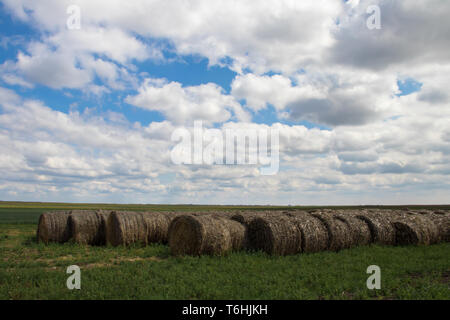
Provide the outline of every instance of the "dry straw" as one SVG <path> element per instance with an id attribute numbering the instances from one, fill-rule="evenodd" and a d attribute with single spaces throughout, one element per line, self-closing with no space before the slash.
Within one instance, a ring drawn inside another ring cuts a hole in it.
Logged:
<path id="1" fill-rule="evenodd" d="M 248 226 L 251 222 L 253 220 L 256 218 L 263 216 L 263 214 L 262 213 L 258 213 L 252 212 L 253 213 L 247 212 L 242 212 L 240 213 L 236 213 L 230 216 L 232 217 L 229 217 L 233 220 L 237 221 L 244 225 L 248 227 Z"/>
<path id="2" fill-rule="evenodd" d="M 372 238 L 369 226 L 366 221 L 356 218 L 356 212 L 340 212 L 335 215 L 336 219 L 340 220 L 346 224 L 351 236 L 351 246 L 359 246 L 371 244 Z"/>
<path id="3" fill-rule="evenodd" d="M 320 220 L 325 226 L 328 232 L 328 242 L 327 249 L 333 251 L 338 251 L 343 249 L 350 248 L 353 244 L 353 240 L 354 236 L 351 231 L 347 223 L 342 220 L 335 217 L 330 213 L 326 212 L 319 213 L 321 214 L 315 213 L 311 215 Z"/>
<path id="4" fill-rule="evenodd" d="M 38 242 L 48 243 L 51 242 L 57 242 L 62 243 L 68 241 L 71 237 L 71 231 L 70 227 L 69 220 L 70 211 L 57 211 L 53 212 L 46 212 L 42 214 L 39 219 L 38 227 L 37 232 L 37 238 Z"/>
<path id="5" fill-rule="evenodd" d="M 437 239 L 437 243 L 442 241 L 446 242 L 450 242 L 450 217 L 449 213 L 442 210 L 436 212 L 439 212 L 437 213 L 430 210 L 421 210 L 417 212 L 417 213 L 429 220 L 432 221 L 436 228 L 438 234 Z"/>
<path id="6" fill-rule="evenodd" d="M 70 223 L 72 235 L 73 238 L 76 243 L 92 245 L 104 245 L 106 242 L 106 223 L 110 213 L 109 211 L 103 211 L 99 210 L 95 211 L 81 210 L 73 210 L 70 215 Z"/>
<path id="7" fill-rule="evenodd" d="M 116 211 L 111 213 L 107 221 L 106 228 L 106 239 L 108 243 L 114 246 L 121 245 L 129 245 L 133 243 L 140 243 L 146 245 L 150 243 L 167 243 L 168 228 L 171 221 L 176 214 L 172 213 L 150 212 L 120 212 Z"/>
<path id="8" fill-rule="evenodd" d="M 276 211 L 245 211 L 243 212 L 234 213 L 234 214 L 230 216 L 231 219 L 239 222 L 247 226 L 255 219 L 261 217 L 278 217 L 284 215 L 284 212 Z"/>
<path id="9" fill-rule="evenodd" d="M 439 214 L 433 213 L 428 216 L 433 222 L 434 222 L 438 229 L 439 235 L 439 240 L 441 241 L 450 242 L 450 215 L 449 213 L 445 214 Z"/>
<path id="10" fill-rule="evenodd" d="M 326 227 L 321 220 L 303 211 L 296 211 L 288 214 L 295 222 L 297 227 L 301 232 L 301 251 L 305 253 L 309 253 L 318 252 L 322 251 L 327 250 L 329 241 L 329 235 L 328 231 Z"/>
<path id="11" fill-rule="evenodd" d="M 378 244 L 389 245 L 395 245 L 395 230 L 391 222 L 391 217 L 388 216 L 389 213 L 371 212 L 363 212 L 363 214 L 356 215 L 357 218 L 362 220 L 367 223 L 370 229 L 371 235 L 371 241 Z"/>
<path id="12" fill-rule="evenodd" d="M 430 219 L 424 216 L 420 215 L 403 215 L 394 218 L 393 225 L 395 229 L 396 235 L 396 245 L 427 245 L 434 244 L 439 242 L 439 232 L 437 227 L 434 222 Z"/>
<path id="13" fill-rule="evenodd" d="M 295 254 L 301 252 L 301 232 L 298 228 L 295 220 L 290 217 L 281 215 L 273 216 L 268 215 L 256 218 L 251 221 L 248 227 L 248 231 L 250 247 L 255 250 L 261 250 L 269 254 L 284 255 Z"/>
<path id="14" fill-rule="evenodd" d="M 258 250 L 251 243 L 250 238 L 249 231 L 248 227 L 253 220 L 260 217 L 273 217 L 282 215 L 282 213 L 275 211 L 242 211 L 244 212 L 235 213 L 229 217 L 234 220 L 240 223 L 245 226 L 245 235 L 244 248 L 251 250 Z"/>
<path id="15" fill-rule="evenodd" d="M 245 227 L 238 222 L 218 215 L 201 215 L 197 216 L 189 215 L 181 215 L 172 220 L 169 229 L 169 244 L 170 250 L 173 255 L 200 255 L 204 254 L 213 255 L 223 255 L 231 251 L 241 250 L 245 244 Z"/>
<path id="16" fill-rule="evenodd" d="M 418 212 L 418 213 L 425 216 L 432 221 L 433 221 L 437 228 L 439 235 L 439 241 L 450 242 L 450 213 L 449 211 L 441 210 L 437 210 L 433 211 L 429 210 L 422 210 Z"/>

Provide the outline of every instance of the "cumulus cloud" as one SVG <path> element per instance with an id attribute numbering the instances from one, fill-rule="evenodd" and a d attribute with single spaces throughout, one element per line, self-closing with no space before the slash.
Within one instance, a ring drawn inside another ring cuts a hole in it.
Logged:
<path id="1" fill-rule="evenodd" d="M 449 152 L 442 151 L 448 144 L 448 117 L 437 121 L 431 119 L 421 119 L 424 129 L 434 123 L 433 130 L 417 130 L 418 123 L 404 118 L 381 122 L 362 127 L 348 127 L 342 126 L 330 131 L 276 123 L 271 125 L 228 122 L 217 128 L 225 135 L 226 129 L 278 130 L 280 135 L 280 172 L 273 176 L 261 176 L 256 166 L 246 165 L 235 166 L 215 165 L 174 165 L 170 159 L 170 151 L 174 145 L 169 136 L 177 126 L 170 121 L 154 122 L 147 126 L 133 125 L 124 120 L 107 122 L 101 117 L 77 112 L 65 113 L 53 110 L 36 100 L 24 100 L 12 91 L 2 88 L 0 94 L 2 104 L 0 116 L 0 144 L 4 151 L 0 157 L 1 195 L 14 193 L 48 199 L 63 198 L 76 191 L 78 199 L 100 199 L 120 201 L 145 201 L 190 202 L 189 198 L 206 203 L 211 202 L 211 195 L 222 196 L 221 203 L 281 203 L 316 200 L 326 204 L 333 200 L 343 203 L 352 198 L 348 195 L 360 191 L 363 184 L 367 193 L 388 189 L 402 190 L 407 185 L 425 185 L 436 189 L 449 187 L 445 182 L 433 186 L 433 182 L 441 181 L 448 172 Z M 325 194 L 342 194 L 341 200 Z M 299 191 L 304 192 L 304 196 L 298 197 Z M 428 199 L 438 199 L 437 195 Z"/>
<path id="2" fill-rule="evenodd" d="M 75 3 L 80 7 L 82 16 L 82 33 L 86 26 L 99 25 L 113 26 L 146 37 L 170 39 L 180 54 L 199 54 L 208 58 L 211 64 L 220 63 L 223 58 L 229 57 L 233 58 L 233 69 L 240 71 L 248 67 L 258 73 L 274 70 L 292 72 L 306 64 L 318 59 L 317 53 L 334 43 L 331 31 L 335 24 L 335 19 L 343 9 L 341 1 L 312 0 L 304 1 L 268 1 L 256 7 L 250 3 L 241 2 L 196 0 L 188 2 L 180 1 L 135 1 L 133 5 L 125 5 L 120 1 L 82 1 Z M 32 21 L 44 30 L 56 33 L 52 40 L 65 41 L 59 39 L 66 25 L 67 16 L 66 8 L 73 3 L 69 1 L 46 1 L 39 4 L 30 0 L 12 1 L 3 1 L 8 9 L 18 17 L 26 21 Z M 98 47 L 110 54 L 117 53 L 116 59 L 122 58 L 121 47 L 122 43 L 116 41 L 112 44 L 119 44 L 119 48 L 112 48 L 109 43 L 103 44 L 104 37 L 100 43 L 97 36 L 85 34 L 82 39 L 73 31 L 68 36 L 74 46 L 80 45 L 85 46 L 95 41 L 94 47 Z M 130 53 L 139 45 L 129 46 Z"/>
<path id="3" fill-rule="evenodd" d="M 33 27 L 38 35 L 27 42 L 22 38 L 2 40 L 2 47 L 17 44 L 18 54 L 0 66 L 4 85 L 31 91 L 43 85 L 55 90 L 74 89 L 98 95 L 116 94 L 123 89 L 118 107 L 124 102 L 144 110 L 160 112 L 164 120 L 144 125 L 130 122 L 124 115 L 110 110 L 101 116 L 79 111 L 60 112 L 49 107 L 43 96 L 41 100 L 21 98 L 15 91 L 0 87 L 0 195 L 5 198 L 127 202 L 303 203 L 420 202 L 444 202 L 448 198 L 450 166 L 450 112 L 447 85 L 450 71 L 448 5 L 443 1 L 316 1 L 267 1 L 255 7 L 252 3 L 228 1 L 134 1 L 128 5 L 121 1 L 76 1 L 81 10 L 81 30 L 66 30 L 67 8 L 73 1 L 3 0 L 4 7 L 17 19 Z M 180 125 L 192 131 L 193 120 L 200 120 L 222 132 L 228 129 L 249 129 L 280 130 L 280 171 L 274 176 L 260 176 L 257 166 L 174 165 L 170 160 L 171 134 Z M 237 72 L 229 93 L 212 82 L 195 85 L 161 79 L 138 68 L 136 62 L 162 61 L 167 50 L 174 56 L 193 55 L 208 59 L 209 65 L 225 66 Z M 381 10 L 381 29 L 370 30 L 366 25 L 368 5 L 378 5 Z M 252 117 L 263 111 L 272 105 L 278 118 L 267 124 L 252 123 Z M 420 89 L 401 95 L 398 80 L 411 79 L 422 84 Z M 330 129 L 324 130 L 294 124 L 305 120 Z"/>
<path id="4" fill-rule="evenodd" d="M 438 0 L 422 1 L 409 1 L 364 0 L 356 2 L 352 1 L 347 5 L 346 9 L 341 17 L 339 26 L 334 33 L 335 41 L 332 48 L 326 53 L 331 61 L 347 65 L 375 70 L 382 70 L 397 65 L 404 65 L 440 61 L 448 63 L 450 59 L 449 49 L 450 45 L 448 34 L 450 30 L 450 23 L 447 18 L 450 13 L 450 8 L 446 2 Z M 376 5 L 380 8 L 381 18 L 381 29 L 370 29 L 366 27 L 366 22 L 369 16 L 366 11 L 370 5 Z"/>
<path id="5" fill-rule="evenodd" d="M 12 73 L 6 73 L 2 75 L 2 80 L 6 83 L 10 85 L 17 85 L 22 87 L 29 88 L 29 89 L 34 87 L 35 86 L 31 83 Z"/>
<path id="6" fill-rule="evenodd" d="M 0 140 L 3 151 L 0 160 L 0 169 L 4 183 L 17 185 L 21 182 L 25 188 L 28 183 L 41 184 L 40 188 L 56 186 L 58 190 L 71 189 L 82 190 L 89 182 L 98 183 L 109 190 L 122 190 L 123 186 L 116 185 L 130 183 L 125 189 L 133 189 L 142 186 L 141 193 L 151 190 L 164 190 L 164 186 L 159 183 L 157 177 L 162 171 L 163 163 L 169 160 L 169 142 L 154 139 L 151 134 L 146 134 L 147 128 L 151 131 L 153 127 L 136 129 L 126 124 L 108 124 L 101 118 L 75 113 L 67 114 L 52 110 L 41 103 L 33 100 L 23 100 L 10 90 L 2 89 L 0 93 L 2 103 L 0 119 Z"/>
<path id="7" fill-rule="evenodd" d="M 92 75 L 87 71 L 76 66 L 76 58 L 70 52 L 58 51 L 53 51 L 47 46 L 41 43 L 33 43 L 29 49 L 30 55 L 21 52 L 18 54 L 16 68 L 26 79 L 35 83 L 42 84 L 55 89 L 64 88 L 81 88 L 92 81 Z"/>
<path id="8" fill-rule="evenodd" d="M 125 102 L 144 109 L 158 111 L 162 113 L 170 120 L 177 124 L 191 123 L 195 120 L 203 120 L 208 123 L 215 123 L 224 122 L 230 119 L 232 116 L 231 110 L 237 120 L 248 120 L 247 114 L 237 102 L 230 96 L 223 93 L 223 89 L 217 85 L 212 83 L 196 86 L 182 87 L 181 83 L 175 82 L 168 83 L 157 79 L 147 79 L 139 89 L 137 95 L 127 97 Z"/>
<path id="9" fill-rule="evenodd" d="M 122 89 L 128 84 L 135 82 L 129 74 L 128 69 L 132 68 L 131 62 L 149 59 L 159 60 L 163 58 L 160 50 L 144 44 L 135 37 L 124 31 L 116 28 L 106 28 L 98 26 L 87 26 L 79 30 L 61 30 L 56 33 L 45 35 L 38 41 L 34 41 L 28 44 L 25 51 L 19 51 L 16 61 L 7 61 L 2 68 L 16 74 L 14 79 L 11 75 L 5 81 L 29 87 L 28 83 L 42 84 L 54 89 L 68 88 L 85 89 L 91 87 L 96 75 L 108 86 L 113 89 Z"/>
<path id="10" fill-rule="evenodd" d="M 356 71 L 344 68 L 337 68 L 332 70 L 311 68 L 306 70 L 302 73 L 290 78 L 281 75 L 267 76 L 257 76 L 252 74 L 236 77 L 232 84 L 232 94 L 238 99 L 245 99 L 248 107 L 256 111 L 264 109 L 270 104 L 279 112 L 279 116 L 295 121 L 308 120 L 312 122 L 333 126 L 342 125 L 359 125 L 368 123 L 379 119 L 395 112 L 395 99 L 393 95 L 397 86 L 396 76 L 391 74 L 376 74 L 369 72 Z"/>

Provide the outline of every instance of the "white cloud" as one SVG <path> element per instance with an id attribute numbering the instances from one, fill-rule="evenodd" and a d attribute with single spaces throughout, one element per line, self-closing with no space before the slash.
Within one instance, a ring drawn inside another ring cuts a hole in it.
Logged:
<path id="1" fill-rule="evenodd" d="M 30 55 L 21 52 L 18 54 L 16 67 L 20 73 L 24 75 L 26 79 L 32 82 L 42 84 L 54 88 L 80 88 L 89 83 L 92 79 L 91 73 L 76 67 L 76 59 L 71 53 L 62 51 L 53 51 L 47 46 L 41 43 L 33 43 L 29 48 Z"/>
<path id="2" fill-rule="evenodd" d="M 16 85 L 30 89 L 34 87 L 35 86 L 31 83 L 25 80 L 14 74 L 11 73 L 7 73 L 2 75 L 2 80 L 6 83 L 10 85 Z"/>
<path id="3" fill-rule="evenodd" d="M 449 52 L 450 42 L 448 35 L 450 28 L 450 21 L 446 18 L 450 13 L 450 6 L 444 1 L 437 0 L 421 1 L 405 1 L 363 0 L 350 4 L 340 17 L 340 24 L 334 35 L 336 40 L 334 44 L 326 54 L 330 61 L 355 67 L 376 70 L 382 70 L 394 67 L 408 67 L 412 64 L 421 64 L 439 61 L 447 63 L 450 61 L 450 56 Z M 375 29 L 371 30 L 366 27 L 366 21 L 369 15 L 365 12 L 369 5 L 378 5 L 381 13 L 381 29 Z"/>
<path id="4" fill-rule="evenodd" d="M 232 111 L 238 120 L 248 120 L 247 114 L 242 109 L 240 105 L 230 96 L 223 93 L 223 89 L 217 85 L 212 83 L 196 86 L 182 87 L 181 83 L 175 82 L 165 83 L 160 80 L 146 79 L 135 96 L 128 96 L 125 101 L 130 104 L 137 106 L 144 109 L 158 111 L 164 114 L 167 119 L 177 124 L 189 123 L 192 124 L 194 120 L 203 120 L 207 123 L 217 123 L 224 122 L 232 118 Z"/>
<path id="5" fill-rule="evenodd" d="M 0 147 L 0 196 L 38 199 L 127 202 L 304 203 L 367 203 L 446 202 L 448 197 L 450 166 L 450 114 L 448 88 L 448 75 L 450 71 L 448 5 L 443 1 L 316 1 L 266 1 L 256 6 L 252 3 L 228 1 L 116 1 L 76 1 L 81 9 L 81 30 L 66 30 L 67 7 L 72 1 L 3 0 L 7 10 L 39 32 L 39 37 L 23 47 L 15 59 L 4 62 L 1 67 L 3 83 L 33 90 L 35 83 L 56 89 L 71 88 L 98 95 L 129 89 L 137 89 L 136 93 L 127 93 L 126 102 L 142 109 L 160 112 L 166 119 L 144 126 L 130 123 L 120 114 L 106 112 L 105 118 L 87 113 L 59 112 L 47 107 L 45 101 L 25 100 L 11 90 L 0 88 Z M 171 134 L 177 126 L 192 126 L 195 119 L 223 130 L 230 128 L 275 128 L 280 130 L 280 173 L 267 177 L 259 175 L 256 166 L 176 166 L 170 163 Z M 214 83 L 191 86 L 152 77 L 139 84 L 142 71 L 133 62 L 164 59 L 160 50 L 165 47 L 153 43 L 166 43 L 174 55 L 192 54 L 208 58 L 210 64 L 226 64 L 240 74 L 232 82 L 230 95 Z M 249 110 L 256 114 L 270 105 L 274 106 L 279 119 L 295 122 L 304 120 L 329 126 L 330 130 L 309 129 L 304 126 L 275 123 L 268 125 L 250 123 Z M 381 9 L 381 30 L 369 30 L 366 26 L 368 4 L 378 4 Z M 423 84 L 420 91 L 398 97 L 397 79 L 413 79 Z M 245 107 L 240 106 L 239 100 L 245 100 Z M 9 40 L 1 41 L 5 47 Z"/>
<path id="6" fill-rule="evenodd" d="M 73 52 L 73 54 L 84 53 L 90 53 L 99 55 L 103 55 L 109 59 L 124 65 L 134 59 L 140 61 L 150 58 L 161 58 L 160 52 L 147 46 L 133 36 L 120 29 L 114 28 L 92 27 L 84 27 L 79 30 L 64 30 L 52 35 L 45 39 L 45 42 L 51 45 L 63 48 L 68 51 Z"/>
<path id="7" fill-rule="evenodd" d="M 52 110 L 38 101 L 22 99 L 11 90 L 0 89 L 1 112 L 0 117 L 0 142 L 3 152 L 0 158 L 1 194 L 15 194 L 42 199 L 85 199 L 130 202 L 187 202 L 194 197 L 195 202 L 209 203 L 213 194 L 215 202 L 228 203 L 334 203 L 359 203 L 363 201 L 376 204 L 383 193 L 385 198 L 401 204 L 421 198 L 427 203 L 446 200 L 440 191 L 450 187 L 445 181 L 450 172 L 449 115 L 437 119 L 427 114 L 426 102 L 419 101 L 416 94 L 399 98 L 412 112 L 401 117 L 357 127 L 340 126 L 330 131 L 280 124 L 266 125 L 228 122 L 218 128 L 223 131 L 227 129 L 277 129 L 280 133 L 280 172 L 273 176 L 261 176 L 255 166 L 182 166 L 171 164 L 170 151 L 173 146 L 170 137 L 176 125 L 169 121 L 154 122 L 147 126 L 132 125 L 122 118 L 108 123 L 98 116 L 75 112 L 63 113 Z M 391 198 L 387 190 L 399 193 L 398 199 Z M 356 191 L 362 195 L 357 199 L 351 197 Z M 434 195 L 423 190 L 436 189 Z M 168 84 L 158 83 L 162 87 Z"/>
<path id="8" fill-rule="evenodd" d="M 93 88 L 93 82 L 96 75 L 110 88 L 118 90 L 135 85 L 136 79 L 127 71 L 135 69 L 131 62 L 149 59 L 159 60 L 163 58 L 161 52 L 152 46 L 148 46 L 126 32 L 116 28 L 86 27 L 79 30 L 62 30 L 54 34 L 44 35 L 40 41 L 31 42 L 27 47 L 25 52 L 20 51 L 17 56 L 17 61 L 8 61 L 3 65 L 3 69 L 16 73 L 16 75 L 9 75 L 5 82 L 30 87 L 34 83 L 41 84 L 56 89 L 67 88 L 89 90 Z M 94 92 L 98 92 L 98 88 Z"/>
<path id="9" fill-rule="evenodd" d="M 371 122 L 392 115 L 396 110 L 395 106 L 396 102 L 394 94 L 397 87 L 397 75 L 388 73 L 376 74 L 370 72 L 356 71 L 345 68 L 322 69 L 312 68 L 291 78 L 280 75 L 266 76 L 258 76 L 251 74 L 236 77 L 232 84 L 232 94 L 238 99 L 245 99 L 247 106 L 256 111 L 266 108 L 268 104 L 272 104 L 278 112 L 279 117 L 287 118 L 294 121 L 307 120 L 312 122 L 334 126 L 339 125 L 359 125 Z"/>
<path id="10" fill-rule="evenodd" d="M 284 110 L 287 104 L 303 96 L 312 95 L 315 93 L 308 90 L 312 91 L 315 89 L 308 87 L 293 87 L 290 79 L 281 75 L 265 76 L 258 76 L 250 73 L 245 75 L 236 77 L 232 83 L 232 95 L 239 99 L 245 99 L 248 107 L 255 111 L 267 108 L 267 104 L 271 104 L 278 110 Z"/>
<path id="11" fill-rule="evenodd" d="M 335 19 L 342 10 L 341 1 L 313 0 L 301 1 L 267 1 L 256 6 L 246 2 L 215 1 L 199 0 L 187 2 L 181 1 L 134 1 L 132 5 L 125 5 L 120 1 L 76 1 L 81 10 L 81 29 L 66 35 L 65 29 L 67 17 L 66 10 L 71 1 L 45 1 L 38 4 L 34 1 L 24 0 L 20 1 L 5 1 L 6 6 L 20 18 L 34 21 L 41 29 L 57 34 L 51 39 L 59 43 L 71 42 L 71 46 L 97 48 L 115 60 L 122 61 L 128 50 L 136 56 L 135 49 L 139 47 L 138 43 L 127 47 L 124 41 L 110 42 L 103 36 L 85 34 L 84 30 L 93 26 L 105 26 L 109 28 L 117 28 L 148 37 L 169 39 L 180 54 L 199 54 L 208 58 L 212 64 L 218 63 L 227 56 L 234 59 L 233 67 L 238 71 L 248 67 L 260 74 L 269 70 L 291 72 L 321 58 L 316 54 L 333 44 L 333 39 L 331 31 L 335 25 Z"/>

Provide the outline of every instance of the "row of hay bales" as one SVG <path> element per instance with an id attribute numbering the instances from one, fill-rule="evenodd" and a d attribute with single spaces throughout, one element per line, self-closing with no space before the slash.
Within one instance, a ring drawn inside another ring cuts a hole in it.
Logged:
<path id="1" fill-rule="evenodd" d="M 110 244 L 114 246 L 138 243 L 145 245 L 152 243 L 168 243 L 172 254 L 177 255 L 200 255 L 204 254 L 215 255 L 222 255 L 231 251 L 248 250 L 261 250 L 270 254 L 285 255 L 329 250 L 334 251 L 374 243 L 388 245 L 422 244 L 427 245 L 450 240 L 450 212 L 424 210 L 418 211 L 392 210 L 316 210 L 308 212 L 304 211 L 257 211 L 211 213 L 149 212 L 87 211 L 73 210 L 75 211 L 49 212 L 41 215 L 37 232 L 38 240 L 44 242 L 64 242 L 72 239 L 79 244 L 99 245 Z"/>
<path id="2" fill-rule="evenodd" d="M 52 242 L 63 243 L 71 240 L 79 244 L 94 245 L 101 245 L 110 244 L 114 246 L 123 245 L 129 245 L 133 243 L 139 243 L 145 245 L 152 243 L 167 243 L 169 226 L 174 218 L 185 213 L 173 212 L 133 212 L 117 211 L 95 210 L 73 210 L 69 211 L 60 211 L 46 212 L 40 215 L 37 232 L 37 238 L 38 242 L 48 243 Z M 193 216 L 210 214 L 211 213 L 192 213 Z M 220 214 L 225 217 L 230 216 L 231 213 L 225 212 Z"/>
<path id="3" fill-rule="evenodd" d="M 40 215 L 37 232 L 37 238 L 38 242 L 48 243 L 51 242 L 63 243 L 72 239 L 76 242 L 81 244 L 98 245 L 104 245 L 106 242 L 106 224 L 111 212 L 100 210 L 93 211 L 89 210 L 74 210 L 72 211 L 62 211 L 46 212 Z"/>
<path id="4" fill-rule="evenodd" d="M 429 245 L 444 241 L 450 241 L 450 216 L 448 212 L 389 210 L 317 210 L 309 212 L 302 211 L 248 212 L 236 214 L 230 218 L 217 216 L 194 216 L 184 215 L 174 218 L 169 228 L 168 240 L 171 252 L 176 255 L 185 254 L 193 255 L 210 254 L 216 254 L 221 255 L 234 250 L 261 250 L 267 253 L 277 255 L 286 255 L 324 251 L 338 251 L 343 249 L 375 243 L 385 245 Z"/>

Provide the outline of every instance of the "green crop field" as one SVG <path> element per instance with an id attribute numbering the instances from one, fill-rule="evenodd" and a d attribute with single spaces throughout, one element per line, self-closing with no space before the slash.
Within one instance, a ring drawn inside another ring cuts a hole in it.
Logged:
<path id="1" fill-rule="evenodd" d="M 160 245 L 121 247 L 105 247 L 83 246 L 73 243 L 43 245 L 36 242 L 35 237 L 38 216 L 44 211 L 50 210 L 99 208 L 123 210 L 160 210 L 175 211 L 253 209 L 289 210 L 295 207 L 252 207 L 131 205 L 31 203 L 0 202 L 0 299 L 449 299 L 450 242 L 429 246 L 414 246 L 394 247 L 374 245 L 349 249 L 338 252 L 324 252 L 280 257 L 267 255 L 260 252 L 240 252 L 221 257 L 171 257 L 167 246 Z M 66 288 L 67 267 L 75 264 L 81 268 L 81 290 L 70 290 Z M 378 265 L 381 269 L 381 290 L 369 290 L 366 286 L 367 275 L 366 270 L 369 265 Z"/>

